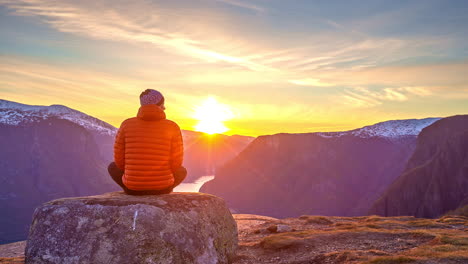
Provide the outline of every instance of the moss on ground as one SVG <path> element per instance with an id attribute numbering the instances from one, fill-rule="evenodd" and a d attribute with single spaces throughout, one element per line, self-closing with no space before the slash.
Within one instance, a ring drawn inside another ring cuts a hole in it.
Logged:
<path id="1" fill-rule="evenodd" d="M 408 263 L 412 263 L 417 261 L 417 259 L 411 257 L 401 256 L 391 256 L 387 257 L 378 257 L 366 263 L 373 264 L 391 264 Z"/>
<path id="2" fill-rule="evenodd" d="M 322 216 L 302 216 L 298 219 L 304 220 L 308 224 L 314 224 L 325 225 L 329 225 L 333 224 L 333 220 L 332 222 L 329 218 Z"/>
<path id="3" fill-rule="evenodd" d="M 450 211 L 445 214 L 447 216 L 453 215 L 457 216 L 461 216 L 468 217 L 468 205 L 466 205 L 464 206 L 459 208 L 455 210 Z"/>

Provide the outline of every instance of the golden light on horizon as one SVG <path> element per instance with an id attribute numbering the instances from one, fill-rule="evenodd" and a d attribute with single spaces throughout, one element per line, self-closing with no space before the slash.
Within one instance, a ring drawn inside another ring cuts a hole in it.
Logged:
<path id="1" fill-rule="evenodd" d="M 195 131 L 203 132 L 208 134 L 223 133 L 230 130 L 223 123 L 223 122 L 233 118 L 234 116 L 229 107 L 226 105 L 220 103 L 213 97 L 209 97 L 200 104 L 195 107 L 193 117 L 199 121 L 195 127 Z"/>

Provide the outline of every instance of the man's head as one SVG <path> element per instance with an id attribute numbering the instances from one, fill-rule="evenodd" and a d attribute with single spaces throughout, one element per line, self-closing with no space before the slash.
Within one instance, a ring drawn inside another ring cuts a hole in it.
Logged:
<path id="1" fill-rule="evenodd" d="M 162 94 L 158 91 L 153 89 L 147 89 L 141 93 L 140 96 L 140 102 L 141 106 L 148 105 L 152 105 L 150 104 L 156 105 L 160 107 L 164 110 L 165 109 L 164 102 L 164 98 Z"/>

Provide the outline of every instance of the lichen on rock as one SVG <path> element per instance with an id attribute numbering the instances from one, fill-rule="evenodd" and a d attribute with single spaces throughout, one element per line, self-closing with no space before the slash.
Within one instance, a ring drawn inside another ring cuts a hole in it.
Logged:
<path id="1" fill-rule="evenodd" d="M 35 210 L 26 248 L 26 263 L 198 263 L 202 264 L 229 263 L 234 256 L 237 245 L 237 226 L 224 201 L 216 196 L 198 193 L 177 193 L 155 196 L 130 196 L 120 192 L 95 196 L 59 199 L 44 204 Z"/>

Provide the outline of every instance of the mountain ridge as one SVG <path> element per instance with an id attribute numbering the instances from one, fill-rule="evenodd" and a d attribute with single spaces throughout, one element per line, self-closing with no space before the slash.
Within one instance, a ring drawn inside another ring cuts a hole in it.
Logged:
<path id="1" fill-rule="evenodd" d="M 366 214 L 372 204 L 403 170 L 416 145 L 417 134 L 427 126 L 441 119 L 438 118 L 425 118 L 426 119 L 391 120 L 349 131 L 325 133 L 316 132 L 310 133 L 283 133 L 272 135 L 260 136 L 255 140 L 235 158 L 220 168 L 212 181 L 205 183 L 200 190 L 223 197 L 235 212 L 259 214 L 276 217 L 294 217 L 303 214 L 353 216 Z"/>
<path id="2" fill-rule="evenodd" d="M 22 123 L 35 121 L 35 117 L 45 119 L 48 115 L 69 120 L 87 128 L 112 135 L 116 133 L 117 128 L 111 125 L 106 122 L 87 114 L 60 104 L 53 104 L 49 106 L 39 105 L 29 105 L 3 99 L 0 99 L 0 111 L 12 110 L 16 110 L 28 113 L 30 115 L 19 115 L 16 113 L 3 113 L 0 117 L 0 123 L 11 124 L 13 125 Z M 422 129 L 441 119 L 438 117 L 430 117 L 419 119 L 405 119 L 389 120 L 346 131 L 326 132 L 285 133 L 278 134 L 316 134 L 325 138 L 334 138 L 349 135 L 365 138 L 372 137 L 387 137 L 392 138 L 411 135 L 418 135 Z M 191 133 L 204 133 L 199 131 L 182 130 Z M 241 135 L 231 135 L 228 137 L 250 137 Z"/>
<path id="3" fill-rule="evenodd" d="M 63 105 L 54 104 L 49 106 L 33 105 L 29 105 L 6 100 L 0 98 L 0 123 L 11 125 L 20 125 L 25 123 L 36 122 L 39 120 L 44 120 L 50 117 L 56 117 L 56 118 L 68 120 L 88 129 L 102 134 L 113 135 L 116 133 L 116 128 L 113 126 L 101 120 L 74 109 L 68 107 Z"/>
<path id="4" fill-rule="evenodd" d="M 317 134 L 323 137 L 340 137 L 346 135 L 351 135 L 363 138 L 376 137 L 382 137 L 395 138 L 405 136 L 417 136 L 424 128 L 441 119 L 442 118 L 438 118 L 430 117 L 429 118 L 417 119 L 408 119 L 390 120 L 376 123 L 372 125 L 364 126 L 364 127 L 342 132 L 318 132 Z"/>

